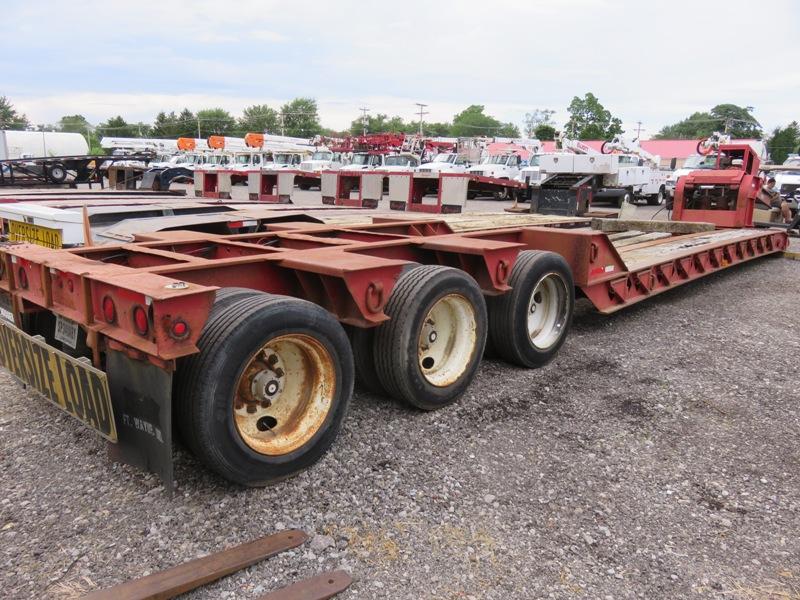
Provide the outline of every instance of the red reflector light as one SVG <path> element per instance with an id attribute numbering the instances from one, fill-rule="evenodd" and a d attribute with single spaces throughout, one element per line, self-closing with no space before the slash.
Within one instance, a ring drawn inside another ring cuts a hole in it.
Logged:
<path id="1" fill-rule="evenodd" d="M 136 306 L 133 311 L 133 322 L 137 333 L 143 336 L 147 335 L 149 328 L 149 323 L 146 310 L 141 306 Z"/>
<path id="2" fill-rule="evenodd" d="M 103 315 L 107 323 L 114 323 L 116 320 L 116 309 L 113 300 L 110 296 L 105 296 L 102 301 L 102 307 Z"/>
<path id="3" fill-rule="evenodd" d="M 176 320 L 172 325 L 171 329 L 171 333 L 172 337 L 177 338 L 183 338 L 189 334 L 189 328 L 186 322 L 181 320 Z"/>

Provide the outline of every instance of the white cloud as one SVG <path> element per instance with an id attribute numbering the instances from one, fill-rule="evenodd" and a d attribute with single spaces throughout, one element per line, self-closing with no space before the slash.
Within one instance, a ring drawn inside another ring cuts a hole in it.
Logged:
<path id="1" fill-rule="evenodd" d="M 64 11 L 54 2 L 19 3 L 6 7 L 0 27 L 0 50 L 12 59 L 6 62 L 2 91 L 35 121 L 52 121 L 67 113 L 80 112 L 97 122 L 119 113 L 131 120 L 151 120 L 159 110 L 220 106 L 236 113 L 252 102 L 276 105 L 296 95 L 316 96 L 325 125 L 345 128 L 364 105 L 376 112 L 413 118 L 415 101 L 429 103 L 427 120 L 447 120 L 470 103 L 482 104 L 499 119 L 520 124 L 526 112 L 538 107 L 557 109 L 556 120 L 564 121 L 570 98 L 591 91 L 630 128 L 640 120 L 650 136 L 663 125 L 723 102 L 755 106 L 755 115 L 767 128 L 798 118 L 796 97 L 800 96 L 800 76 L 793 62 L 800 49 L 796 26 L 800 19 L 800 5 L 789 0 L 761 0 L 759 8 L 769 26 L 758 29 L 749 0 L 711 1 L 575 0 L 547 1 L 515 0 L 383 3 L 346 0 L 289 4 L 275 0 L 238 0 L 234 7 L 215 0 L 198 0 L 190 5 L 174 0 L 139 0 L 134 6 L 97 0 L 76 0 Z M 93 23 L 113 23 L 113 27 L 87 27 L 87 14 Z M 70 50 L 70 60 L 56 60 L 66 50 Z"/>

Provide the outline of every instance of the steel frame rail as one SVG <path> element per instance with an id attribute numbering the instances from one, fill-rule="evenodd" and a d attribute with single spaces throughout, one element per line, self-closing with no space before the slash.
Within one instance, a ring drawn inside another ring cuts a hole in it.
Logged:
<path id="1" fill-rule="evenodd" d="M 211 235 L 185 231 L 156 234 L 157 240 L 120 245 L 54 250 L 27 244 L 10 245 L 0 248 L 0 289 L 10 293 L 18 326 L 24 314 L 45 309 L 83 325 L 96 365 L 100 365 L 100 351 L 107 346 L 165 368 L 173 368 L 175 359 L 197 352 L 196 342 L 207 319 L 217 287 L 242 287 L 306 299 L 320 305 L 348 324 L 366 328 L 388 319 L 383 309 L 403 268 L 411 263 L 453 266 L 470 274 L 488 296 L 508 292 L 508 279 L 520 250 L 545 250 L 560 253 L 572 268 L 575 284 L 601 312 L 609 313 L 696 278 L 766 254 L 781 252 L 789 245 L 786 232 L 778 230 L 732 230 L 672 237 L 626 248 L 621 255 L 604 233 L 586 228 L 569 229 L 541 226 L 520 226 L 454 233 L 444 220 L 398 220 L 359 226 L 338 226 L 303 223 L 286 224 L 261 234 Z M 148 327 L 145 334 L 136 325 L 135 313 L 146 310 Z M 182 335 L 175 336 L 175 323 L 183 322 Z"/>

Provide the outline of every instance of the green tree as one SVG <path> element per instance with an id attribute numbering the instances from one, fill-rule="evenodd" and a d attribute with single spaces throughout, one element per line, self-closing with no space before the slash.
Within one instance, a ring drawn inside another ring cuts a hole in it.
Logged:
<path id="1" fill-rule="evenodd" d="M 25 130 L 29 125 L 29 121 L 25 115 L 19 113 L 5 96 L 0 96 L 0 129 L 19 130 Z"/>
<path id="2" fill-rule="evenodd" d="M 140 137 L 140 132 L 141 124 L 128 124 L 122 116 L 116 116 L 97 126 L 97 131 L 101 136 L 116 137 Z"/>
<path id="3" fill-rule="evenodd" d="M 800 129 L 796 120 L 783 128 L 777 126 L 773 132 L 767 143 L 768 148 L 772 162 L 776 164 L 782 164 L 786 159 L 790 153 L 795 153 L 799 151 L 800 143 Z"/>
<path id="4" fill-rule="evenodd" d="M 86 134 L 89 129 L 90 131 L 91 125 L 83 115 L 78 114 L 74 115 L 66 115 L 61 118 L 58 123 L 58 130 L 64 132 L 82 133 Z"/>
<path id="5" fill-rule="evenodd" d="M 494 117 L 484 114 L 484 105 L 471 105 L 454 116 L 452 125 L 449 134 L 454 137 L 485 136 L 519 137 L 519 129 L 514 125 L 510 123 L 502 123 Z"/>
<path id="6" fill-rule="evenodd" d="M 282 123 L 282 128 L 285 135 L 289 136 L 309 138 L 320 133 L 322 130 L 319 120 L 318 109 L 316 99 L 299 97 L 292 100 L 282 106 L 280 112 L 280 116 Z"/>
<path id="7" fill-rule="evenodd" d="M 412 123 L 406 123 L 401 117 L 397 116 L 389 118 L 387 114 L 379 113 L 376 115 L 367 115 L 366 119 L 362 117 L 355 119 L 351 122 L 350 131 L 351 135 L 359 135 L 363 133 L 366 120 L 366 130 L 369 133 L 380 133 L 399 132 L 404 133 L 417 131 L 419 125 Z"/>
<path id="8" fill-rule="evenodd" d="M 720 125 L 723 125 L 716 121 L 709 112 L 695 112 L 687 118 L 680 121 L 674 124 L 663 127 L 655 137 L 658 139 L 696 139 L 706 137 L 712 134 L 715 130 L 721 131 Z"/>
<path id="9" fill-rule="evenodd" d="M 663 127 L 656 138 L 663 139 L 695 139 L 707 137 L 714 132 L 726 132 L 734 138 L 761 138 L 763 134 L 761 126 L 752 114 L 753 107 L 742 107 L 732 104 L 720 104 L 705 112 L 696 112 L 677 123 Z"/>
<path id="10" fill-rule="evenodd" d="M 235 134 L 237 126 L 236 119 L 227 111 L 221 108 L 200 109 L 196 115 L 196 119 L 199 121 L 201 137 L 207 137 L 211 135 L 216 135 L 229 136 Z"/>
<path id="11" fill-rule="evenodd" d="M 557 134 L 556 128 L 550 124 L 540 124 L 534 129 L 533 133 L 533 137 L 538 140 L 546 141 L 550 141 L 554 140 Z"/>
<path id="12" fill-rule="evenodd" d="M 424 129 L 425 133 L 433 137 L 456 137 L 451 131 L 453 126 L 450 123 L 442 122 L 434 122 L 432 123 L 424 123 Z"/>
<path id="13" fill-rule="evenodd" d="M 609 139 L 623 132 L 621 119 L 615 117 L 599 102 L 598 98 L 591 93 L 586 93 L 583 98 L 575 96 L 572 100 L 568 108 L 570 116 L 565 128 L 569 136 L 582 140 L 597 139 Z"/>
<path id="14" fill-rule="evenodd" d="M 99 140 L 93 128 L 86 118 L 83 115 L 77 114 L 75 115 L 65 115 L 57 122 L 57 131 L 83 134 L 86 139 L 90 149 L 91 154 L 101 153 L 102 151 L 99 145 Z"/>
<path id="15" fill-rule="evenodd" d="M 262 132 L 275 133 L 278 131 L 279 123 L 278 111 L 265 104 L 261 105 L 253 105 L 245 108 L 242 116 L 239 120 L 238 125 L 239 129 L 242 134 L 249 132 L 264 133 Z"/>

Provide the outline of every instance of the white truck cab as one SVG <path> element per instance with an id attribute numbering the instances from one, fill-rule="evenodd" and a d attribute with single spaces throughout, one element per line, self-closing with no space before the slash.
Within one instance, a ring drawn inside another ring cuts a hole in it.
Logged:
<path id="1" fill-rule="evenodd" d="M 674 196 L 676 186 L 679 178 L 688 174 L 693 171 L 707 169 L 714 169 L 716 165 L 716 154 L 703 155 L 695 154 L 687 157 L 682 167 L 674 170 L 668 175 L 666 182 L 666 188 L 667 192 L 670 197 Z"/>
<path id="2" fill-rule="evenodd" d="M 384 161 L 385 156 L 383 154 L 364 152 L 357 152 L 353 154 L 352 159 L 349 165 L 347 165 L 346 169 L 351 171 L 362 170 L 369 170 L 384 166 L 385 162 Z"/>
<path id="3" fill-rule="evenodd" d="M 432 161 L 421 164 L 417 170 L 419 173 L 462 173 L 466 171 L 469 165 L 465 156 L 457 153 L 440 153 L 435 156 Z"/>
<path id="4" fill-rule="evenodd" d="M 380 171 L 403 172 L 407 172 L 414 171 L 420 164 L 419 158 L 415 155 L 410 153 L 401 153 L 399 154 L 383 156 L 383 164 L 375 169 Z"/>
<path id="5" fill-rule="evenodd" d="M 790 207 L 793 212 L 797 211 L 800 203 L 800 172 L 796 171 L 779 171 L 774 171 L 772 175 L 776 181 L 775 187 L 784 199 L 789 203 Z M 790 155 L 782 164 L 789 167 L 800 168 L 800 155 Z"/>
<path id="6" fill-rule="evenodd" d="M 343 158 L 341 153 L 332 151 L 328 149 L 318 149 L 308 158 L 302 161 L 299 166 L 300 170 L 319 173 L 324 170 L 336 170 L 342 167 L 343 163 Z"/>
<path id="7" fill-rule="evenodd" d="M 527 165 L 522 167 L 517 178 L 520 181 L 524 183 L 526 182 L 530 185 L 538 185 L 541 177 L 541 171 L 540 166 L 541 154 L 535 154 L 530 157 Z"/>
<path id="8" fill-rule="evenodd" d="M 474 175 L 502 179 L 515 179 L 519 174 L 522 161 L 521 156 L 515 153 L 503 154 L 489 155 L 482 160 L 481 164 L 468 168 L 467 172 Z"/>
<path id="9" fill-rule="evenodd" d="M 275 152 L 273 156 L 272 162 L 265 163 L 263 167 L 270 169 L 297 169 L 302 162 L 304 157 L 303 153 L 295 152 Z"/>

